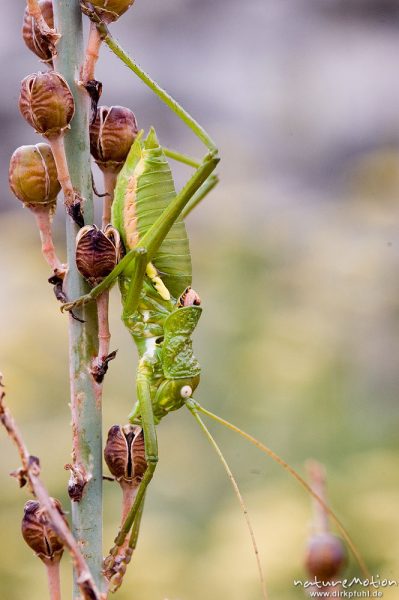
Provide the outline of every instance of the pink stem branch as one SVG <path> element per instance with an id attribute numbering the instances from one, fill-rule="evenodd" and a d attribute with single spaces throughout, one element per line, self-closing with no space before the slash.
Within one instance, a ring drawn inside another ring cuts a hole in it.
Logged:
<path id="1" fill-rule="evenodd" d="M 104 178 L 104 183 L 105 191 L 107 195 L 104 198 L 103 205 L 102 228 L 104 229 L 111 221 L 111 213 L 112 205 L 114 197 L 114 192 L 116 184 L 117 177 L 117 173 L 106 170 L 103 172 Z"/>
<path id="2" fill-rule="evenodd" d="M 70 208 L 74 203 L 76 194 L 71 181 L 66 156 L 64 144 L 64 137 L 62 133 L 58 136 L 53 138 L 49 138 L 48 141 L 51 147 L 57 169 L 57 177 L 64 194 L 64 201 L 67 208 Z"/>
<path id="3" fill-rule="evenodd" d="M 45 562 L 47 573 L 49 590 L 50 600 L 61 600 L 60 570 L 60 566 L 59 561 L 54 562 L 49 560 Z"/>
<path id="4" fill-rule="evenodd" d="M 110 338 L 111 338 L 109 326 L 108 312 L 109 302 L 109 291 L 107 290 L 97 298 L 98 322 L 98 331 L 99 347 L 97 361 L 101 363 L 109 354 Z"/>
<path id="5" fill-rule="evenodd" d="M 53 240 L 51 227 L 52 217 L 52 208 L 47 206 L 48 207 L 38 207 L 33 210 L 36 220 L 40 235 L 42 247 L 42 253 L 46 261 L 53 270 L 55 274 L 63 278 L 66 270 L 64 265 L 62 264 L 57 255 Z"/>
<path id="6" fill-rule="evenodd" d="M 96 26 L 94 22 L 90 22 L 90 30 L 89 35 L 88 44 L 86 49 L 85 60 L 82 71 L 82 78 L 84 86 L 89 81 L 95 79 L 95 68 L 99 55 L 102 40 Z"/>

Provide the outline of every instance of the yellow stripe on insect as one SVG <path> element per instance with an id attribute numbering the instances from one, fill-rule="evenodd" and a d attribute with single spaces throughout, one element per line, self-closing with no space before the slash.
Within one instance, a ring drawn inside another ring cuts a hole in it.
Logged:
<path id="1" fill-rule="evenodd" d="M 169 291 L 166 287 L 162 280 L 159 276 L 157 270 L 152 263 L 148 263 L 146 269 L 146 273 L 153 283 L 155 288 L 164 300 L 170 300 L 171 296 Z"/>

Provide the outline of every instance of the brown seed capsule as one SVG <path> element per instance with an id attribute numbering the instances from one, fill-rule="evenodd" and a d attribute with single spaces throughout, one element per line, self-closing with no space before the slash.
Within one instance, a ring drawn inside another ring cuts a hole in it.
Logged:
<path id="1" fill-rule="evenodd" d="M 308 573 L 313 577 L 321 581 L 327 581 L 338 575 L 338 574 L 343 567 L 346 561 L 346 554 L 344 546 L 340 538 L 329 533 L 321 533 L 315 535 L 310 539 L 307 550 L 306 562 L 305 562 Z"/>
<path id="2" fill-rule="evenodd" d="M 76 262 L 78 270 L 93 287 L 101 282 L 114 268 L 120 259 L 122 247 L 119 232 L 109 224 L 104 231 L 100 230 L 96 225 L 89 225 L 80 229 L 76 241 Z"/>
<path id="3" fill-rule="evenodd" d="M 26 6 L 24 17 L 22 33 L 26 46 L 42 60 L 52 65 L 52 45 L 48 37 L 43 36 L 34 17 L 31 16 L 27 7 Z M 48 26 L 52 29 L 54 28 L 54 24 L 52 0 L 40 0 L 38 3 L 43 17 Z"/>
<path id="4" fill-rule="evenodd" d="M 108 433 L 108 436 L 104 452 L 104 457 L 110 471 L 115 478 L 119 481 L 130 482 L 135 485 L 141 481 L 147 467 L 145 456 L 144 438 L 142 428 L 137 425 L 128 424 L 122 427 L 118 425 L 112 426 Z"/>
<path id="5" fill-rule="evenodd" d="M 91 3 L 95 8 L 97 12 L 105 22 L 111 22 L 116 20 L 132 6 L 135 0 L 92 0 Z"/>
<path id="6" fill-rule="evenodd" d="M 55 205 L 57 196 L 61 188 L 57 178 L 57 170 L 51 149 L 49 145 L 44 143 L 22 146 L 15 150 L 11 158 L 9 169 L 9 181 L 10 187 L 15 196 L 31 209 L 37 206 L 42 207 L 46 205 Z"/>
<path id="7" fill-rule="evenodd" d="M 52 527 L 44 510 L 40 508 L 39 502 L 31 500 L 24 505 L 24 514 L 21 527 L 23 538 L 30 547 L 44 562 L 57 562 L 61 559 L 63 552 L 63 543 L 60 541 Z M 57 499 L 52 499 L 53 505 L 63 517 L 65 519 L 63 511 L 60 503 Z"/>
<path id="8" fill-rule="evenodd" d="M 123 165 L 129 152 L 131 146 L 136 138 L 138 130 L 137 123 L 134 113 L 130 109 L 119 106 L 102 106 L 98 108 L 95 120 L 90 127 L 90 141 L 91 153 L 99 167 L 103 171 L 119 172 Z"/>
<path id="9" fill-rule="evenodd" d="M 70 89 L 65 79 L 58 73 L 51 71 L 46 73 L 35 73 L 28 76 L 22 81 L 19 103 L 19 107 L 22 115 L 33 128 L 39 133 L 48 138 L 56 138 L 67 128 L 74 114 L 74 100 Z"/>

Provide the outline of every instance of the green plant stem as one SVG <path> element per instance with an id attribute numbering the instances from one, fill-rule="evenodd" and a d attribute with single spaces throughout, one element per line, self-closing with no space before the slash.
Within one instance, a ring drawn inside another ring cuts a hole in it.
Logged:
<path id="1" fill-rule="evenodd" d="M 85 323 L 69 318 L 69 338 L 72 423 L 73 431 L 73 449 L 72 456 L 74 464 L 87 478 L 81 501 L 72 502 L 73 533 L 78 541 L 93 577 L 100 590 L 104 588 L 102 570 L 102 452 L 101 387 L 94 382 L 90 372 L 91 362 L 97 354 L 97 322 L 96 305 L 92 304 L 79 314 Z M 93 208 L 88 127 L 90 115 L 90 102 L 85 90 L 77 85 L 84 57 L 83 44 L 82 17 L 78 0 L 55 0 L 53 3 L 57 30 L 61 35 L 55 59 L 55 67 L 67 80 L 75 98 L 75 114 L 70 129 L 65 136 L 65 145 L 68 165 L 73 186 L 84 199 L 84 215 L 86 223 L 93 223 Z M 75 240 L 78 226 L 67 215 L 67 250 L 69 270 L 66 282 L 66 294 L 71 300 L 87 292 L 86 285 L 76 268 L 75 255 Z M 74 598 L 81 598 L 75 582 Z"/>

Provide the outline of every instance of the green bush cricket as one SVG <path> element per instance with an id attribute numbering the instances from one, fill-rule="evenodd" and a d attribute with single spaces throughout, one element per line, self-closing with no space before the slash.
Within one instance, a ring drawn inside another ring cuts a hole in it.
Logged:
<path id="1" fill-rule="evenodd" d="M 191 290 L 191 262 L 184 219 L 218 182 L 214 172 L 219 160 L 216 145 L 202 127 L 128 56 L 110 34 L 107 26 L 88 3 L 82 3 L 82 9 L 96 25 L 104 42 L 190 128 L 207 147 L 208 152 L 201 162 L 160 146 L 154 128 L 145 139 L 140 132 L 118 177 L 112 213 L 112 224 L 118 231 L 127 253 L 108 276 L 87 295 L 65 305 L 63 309 L 72 310 L 96 299 L 118 280 L 121 292 L 123 310 L 122 317 L 137 346 L 139 357 L 137 380 L 137 403 L 130 416 L 130 422 L 143 428 L 147 467 L 130 510 L 115 540 L 115 544 L 105 562 L 114 590 L 119 586 L 128 560 L 136 544 L 146 490 L 153 476 L 158 459 L 156 427 L 160 420 L 170 412 L 186 406 L 199 424 L 218 454 L 237 494 L 246 518 L 258 564 L 263 596 L 267 599 L 267 594 L 256 544 L 245 506 L 233 476 L 220 450 L 201 418 L 200 412 L 238 433 L 267 454 L 287 470 L 323 507 L 331 515 L 357 560 L 364 574 L 367 570 L 348 533 L 332 511 L 297 472 L 263 444 L 245 432 L 199 405 L 191 396 L 199 383 L 200 367 L 193 353 L 191 337 L 201 315 L 200 301 L 196 293 Z M 194 174 L 180 192 L 176 193 L 167 157 L 195 167 Z M 125 552 L 128 534 L 130 554 Z"/>

